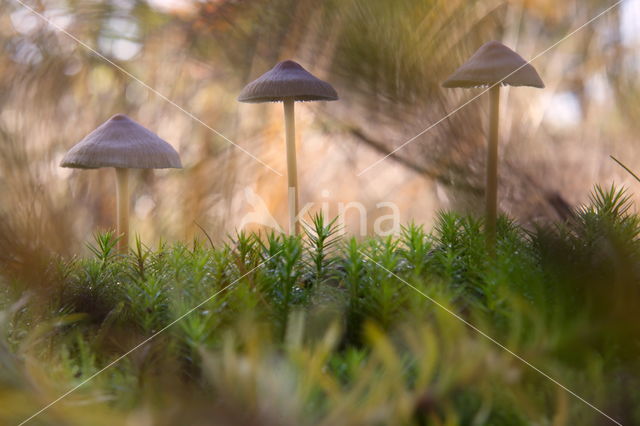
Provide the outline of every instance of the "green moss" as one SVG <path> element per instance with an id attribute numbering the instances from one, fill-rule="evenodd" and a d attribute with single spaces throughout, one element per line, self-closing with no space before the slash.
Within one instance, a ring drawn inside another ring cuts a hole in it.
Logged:
<path id="1" fill-rule="evenodd" d="M 220 247 L 176 244 L 150 249 L 137 242 L 127 257 L 115 254 L 113 234 L 97 235 L 91 259 L 51 260 L 58 287 L 31 293 L 29 283 L 6 287 L 1 296 L 3 335 L 0 360 L 16 372 L 0 379 L 0 399 L 31 395 L 33 382 L 51 400 L 117 360 L 118 362 L 67 397 L 73 402 L 41 416 L 63 416 L 69 424 L 83 424 L 85 405 L 98 407 L 114 419 L 143 411 L 162 424 L 179 418 L 196 423 L 216 415 L 226 419 L 281 424 L 435 424 L 446 421 L 456 424 L 600 424 L 604 417 L 462 322 L 466 320 L 624 424 L 638 422 L 638 356 L 640 337 L 636 314 L 640 301 L 640 222 L 623 190 L 597 188 L 590 205 L 580 208 L 568 222 L 526 230 L 504 217 L 499 222 L 496 258 L 486 253 L 481 221 L 451 213 L 442 213 L 431 233 L 412 223 L 396 238 L 342 239 L 333 222 L 314 216 L 305 237 L 240 233 Z M 119 362 L 119 356 L 147 339 L 151 339 Z M 17 414 L 1 421 L 22 421 Z M 36 399 L 27 406 L 36 410 L 40 405 Z M 31 376 L 35 365 L 43 374 Z"/>

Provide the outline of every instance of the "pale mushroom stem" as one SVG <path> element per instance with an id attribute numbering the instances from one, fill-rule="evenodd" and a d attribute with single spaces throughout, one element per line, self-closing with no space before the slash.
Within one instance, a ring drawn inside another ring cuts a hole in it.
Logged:
<path id="1" fill-rule="evenodd" d="M 125 168 L 115 168 L 117 184 L 117 236 L 120 238 L 117 245 L 119 254 L 128 254 L 129 214 L 129 192 L 128 183 L 129 169 Z"/>
<path id="2" fill-rule="evenodd" d="M 497 217 L 497 210 L 498 162 L 499 109 L 500 101 L 500 85 L 495 85 L 490 90 L 490 124 L 488 146 L 486 177 L 486 231 L 487 247 L 491 253 L 495 253 Z"/>
<path id="3" fill-rule="evenodd" d="M 299 231 L 299 224 L 296 219 L 298 212 L 298 198 L 296 156 L 295 135 L 294 99 L 285 99 L 283 103 L 284 107 L 286 134 L 287 175 L 288 177 L 288 202 L 289 224 L 288 231 L 290 235 L 298 235 Z"/>

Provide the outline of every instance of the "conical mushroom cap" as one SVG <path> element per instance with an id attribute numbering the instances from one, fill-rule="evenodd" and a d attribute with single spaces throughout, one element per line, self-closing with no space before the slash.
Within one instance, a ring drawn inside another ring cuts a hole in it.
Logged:
<path id="1" fill-rule="evenodd" d="M 250 103 L 271 102 L 282 101 L 286 99 L 292 99 L 296 101 L 326 101 L 337 100 L 338 96 L 335 90 L 330 84 L 315 77 L 294 61 L 287 60 L 279 63 L 273 68 L 246 86 L 239 95 L 238 101 Z"/>
<path id="2" fill-rule="evenodd" d="M 465 63 L 460 67 L 444 82 L 443 86 L 448 88 L 459 87 L 465 88 L 483 86 L 491 86 L 500 82 L 504 85 L 519 86 L 527 86 L 541 88 L 545 87 L 535 68 L 514 51 L 497 41 L 492 41 L 485 44 Z"/>
<path id="3" fill-rule="evenodd" d="M 179 155 L 172 146 L 153 133 L 123 114 L 117 114 L 94 130 L 81 141 L 70 149 L 61 161 L 60 167 L 79 168 L 97 168 L 104 167 L 127 168 L 182 168 Z"/>

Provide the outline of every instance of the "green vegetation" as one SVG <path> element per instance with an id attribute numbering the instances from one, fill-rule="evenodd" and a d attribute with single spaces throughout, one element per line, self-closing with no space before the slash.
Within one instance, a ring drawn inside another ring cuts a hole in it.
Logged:
<path id="1" fill-rule="evenodd" d="M 596 188 L 590 204 L 578 210 L 566 222 L 525 229 L 504 217 L 498 223 L 497 257 L 487 255 L 481 221 L 451 213 L 442 213 L 431 233 L 412 223 L 396 238 L 358 240 L 341 237 L 334 223 L 315 215 L 304 237 L 239 233 L 223 246 L 212 248 L 210 243 L 163 245 L 151 250 L 138 241 L 127 256 L 117 254 L 113 234 L 97 234 L 90 258 L 53 259 L 45 274 L 3 275 L 0 356 L 0 424 L 17 424 L 150 337 L 155 337 L 31 421 L 35 424 L 213 424 L 303 425 L 308 424 L 484 424 L 499 425 L 536 424 L 573 425 L 607 424 L 609 420 L 444 310 L 450 309 L 623 424 L 640 423 L 640 365 L 637 354 L 640 337 L 636 314 L 640 301 L 640 220 L 624 190 Z"/>

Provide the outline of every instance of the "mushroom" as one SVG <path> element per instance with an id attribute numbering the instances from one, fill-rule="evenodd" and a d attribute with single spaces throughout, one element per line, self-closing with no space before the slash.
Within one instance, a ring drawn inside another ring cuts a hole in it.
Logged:
<path id="1" fill-rule="evenodd" d="M 116 175 L 117 201 L 117 219 L 118 251 L 122 254 L 126 254 L 128 250 L 129 216 L 129 206 L 128 177 L 130 168 L 147 169 L 172 168 L 182 168 L 179 155 L 172 146 L 153 133 L 123 114 L 117 114 L 94 130 L 81 141 L 70 149 L 61 161 L 60 167 L 88 169 L 107 167 L 115 167 Z"/>
<path id="2" fill-rule="evenodd" d="M 298 199 L 295 134 L 294 101 L 328 101 L 337 100 L 338 96 L 335 90 L 330 84 L 315 77 L 294 61 L 288 60 L 281 62 L 258 78 L 244 87 L 239 96 L 237 101 L 249 103 L 283 102 L 285 118 L 288 192 L 289 234 L 299 234 L 299 224 L 296 218 L 299 209 Z"/>
<path id="3" fill-rule="evenodd" d="M 495 246 L 497 214 L 497 193 L 498 177 L 497 173 L 500 88 L 501 85 L 520 86 L 527 86 L 539 88 L 545 87 L 535 68 L 514 51 L 497 41 L 492 41 L 485 44 L 465 63 L 456 70 L 442 85 L 448 88 L 458 88 L 489 87 L 490 97 L 490 125 L 488 141 L 488 151 L 486 169 L 486 228 L 487 246 L 493 251 Z"/>

